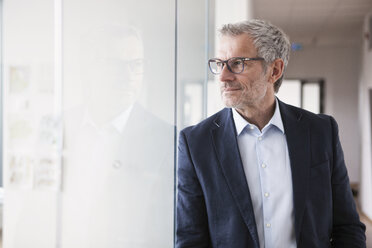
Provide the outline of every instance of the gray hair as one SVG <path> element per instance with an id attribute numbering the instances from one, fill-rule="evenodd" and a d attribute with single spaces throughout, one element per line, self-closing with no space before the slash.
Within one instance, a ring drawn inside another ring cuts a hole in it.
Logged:
<path id="1" fill-rule="evenodd" d="M 282 77 L 274 83 L 274 89 L 277 93 L 282 83 L 284 72 L 288 64 L 291 45 L 288 36 L 279 28 L 275 26 L 269 22 L 264 20 L 252 19 L 249 20 L 231 24 L 225 24 L 219 31 L 221 35 L 236 36 L 242 34 L 247 34 L 253 39 L 253 43 L 257 50 L 258 56 L 264 58 L 265 62 L 264 66 L 264 70 L 266 71 L 268 63 L 272 63 L 275 59 L 280 58 L 284 61 L 284 69 Z"/>

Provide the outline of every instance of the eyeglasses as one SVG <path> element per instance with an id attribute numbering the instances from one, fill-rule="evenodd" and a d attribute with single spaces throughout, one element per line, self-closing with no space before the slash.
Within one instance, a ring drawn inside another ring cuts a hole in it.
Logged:
<path id="1" fill-rule="evenodd" d="M 113 58 L 100 58 L 102 59 L 97 59 L 97 63 L 108 71 L 106 72 L 112 73 L 119 72 L 128 71 L 132 74 L 143 74 L 144 72 L 144 68 L 145 60 L 141 58 L 135 59 L 129 59 L 129 60 Z"/>
<path id="2" fill-rule="evenodd" d="M 215 58 L 209 60 L 208 62 L 209 68 L 212 73 L 217 75 L 221 73 L 225 64 L 226 64 L 229 71 L 236 74 L 242 73 L 244 69 L 245 61 L 257 61 L 264 60 L 264 58 L 260 57 L 251 58 L 241 57 L 234 57 L 227 60 L 223 60 Z"/>

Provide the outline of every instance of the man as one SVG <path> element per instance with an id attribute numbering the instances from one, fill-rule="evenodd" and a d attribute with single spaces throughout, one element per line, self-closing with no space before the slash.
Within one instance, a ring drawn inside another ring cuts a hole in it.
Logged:
<path id="1" fill-rule="evenodd" d="M 227 107 L 199 124 L 185 129 L 180 133 L 179 146 L 178 181 L 176 247 L 217 247 L 221 248 L 274 247 L 282 248 L 301 247 L 365 247 L 365 226 L 360 222 L 353 199 L 338 134 L 337 124 L 331 116 L 317 115 L 281 102 L 274 96 L 279 88 L 288 62 L 290 46 L 288 38 L 280 29 L 265 21 L 259 20 L 252 20 L 233 24 L 224 25 L 221 31 L 220 44 L 217 58 L 208 61 L 212 73 L 219 75 L 222 100 Z"/>

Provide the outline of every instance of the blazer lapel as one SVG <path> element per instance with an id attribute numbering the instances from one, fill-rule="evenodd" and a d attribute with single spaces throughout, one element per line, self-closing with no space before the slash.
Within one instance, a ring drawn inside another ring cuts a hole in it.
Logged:
<path id="1" fill-rule="evenodd" d="M 310 166 L 311 157 L 310 148 L 309 128 L 307 123 L 302 120 L 302 114 L 296 111 L 296 109 L 289 107 L 280 101 L 279 104 L 287 141 L 288 148 L 292 173 L 293 192 L 295 217 L 295 231 L 297 244 L 299 244 L 299 240 L 301 229 L 303 216 L 305 208 L 305 204 L 309 186 Z"/>
<path id="2" fill-rule="evenodd" d="M 255 243 L 256 247 L 259 247 L 258 237 L 253 209 L 248 186 L 245 175 L 239 152 L 236 135 L 236 131 L 232 115 L 231 109 L 225 109 L 221 117 L 214 122 L 215 126 L 212 132 L 212 136 L 216 153 L 223 173 L 237 205 L 252 237 L 252 239 Z"/>

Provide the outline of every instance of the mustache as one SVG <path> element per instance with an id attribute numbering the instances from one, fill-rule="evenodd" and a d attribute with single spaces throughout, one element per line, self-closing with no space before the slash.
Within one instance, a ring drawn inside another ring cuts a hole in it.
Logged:
<path id="1" fill-rule="evenodd" d="M 237 82 L 221 82 L 221 88 L 241 88 L 241 84 Z"/>

